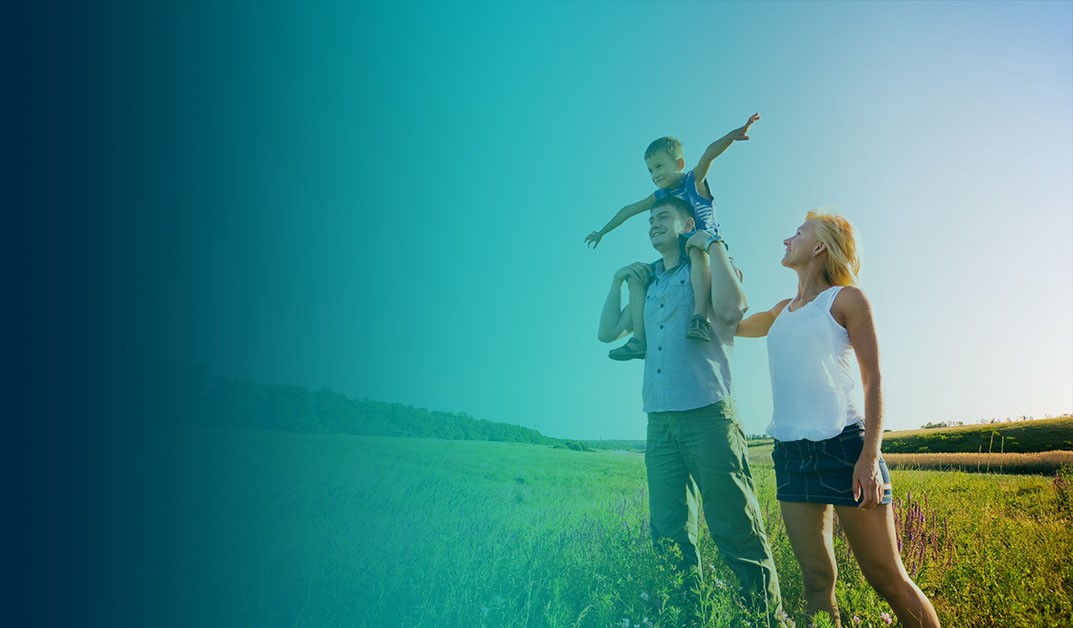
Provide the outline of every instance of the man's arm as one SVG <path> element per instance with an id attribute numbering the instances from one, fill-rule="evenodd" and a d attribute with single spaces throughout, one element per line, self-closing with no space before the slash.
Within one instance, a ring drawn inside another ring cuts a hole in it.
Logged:
<path id="1" fill-rule="evenodd" d="M 614 274 L 612 284 L 601 312 L 597 337 L 602 342 L 612 342 L 631 332 L 633 328 L 633 323 L 629 308 L 621 308 L 621 292 L 622 284 L 629 278 L 634 278 L 646 286 L 651 272 L 648 264 L 639 262 L 621 268 Z"/>
<path id="2" fill-rule="evenodd" d="M 629 204 L 621 208 L 615 215 L 603 228 L 598 231 L 594 231 L 587 235 L 584 241 L 593 248 L 597 246 L 604 236 L 622 224 L 628 219 L 643 212 L 650 210 L 656 201 L 654 193 L 640 201 Z"/>
<path id="3" fill-rule="evenodd" d="M 748 133 L 751 126 L 760 119 L 759 114 L 755 112 L 747 121 L 745 125 L 733 130 L 709 145 L 693 170 L 694 176 L 699 192 L 703 192 L 699 187 L 706 177 L 712 162 L 724 152 L 736 141 L 746 141 L 750 139 Z"/>

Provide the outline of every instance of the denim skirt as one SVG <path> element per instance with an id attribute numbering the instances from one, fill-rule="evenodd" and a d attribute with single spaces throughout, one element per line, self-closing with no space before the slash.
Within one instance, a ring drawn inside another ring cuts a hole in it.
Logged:
<path id="1" fill-rule="evenodd" d="M 821 441 L 800 440 L 790 441 L 775 441 L 772 455 L 776 476 L 778 501 L 819 503 L 846 506 L 857 506 L 860 500 L 854 500 L 852 487 L 854 467 L 864 447 L 864 427 L 862 421 L 848 426 L 837 436 Z M 884 487 L 881 503 L 889 505 L 892 501 L 890 474 L 885 462 L 880 456 L 879 467 Z"/>

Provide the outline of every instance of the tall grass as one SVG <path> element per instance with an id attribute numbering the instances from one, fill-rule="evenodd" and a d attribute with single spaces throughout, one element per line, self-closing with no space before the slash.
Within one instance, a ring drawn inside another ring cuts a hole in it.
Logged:
<path id="1" fill-rule="evenodd" d="M 1073 465 L 1073 451 L 1052 451 L 1028 454 L 1016 453 L 949 453 L 915 454 L 884 453 L 884 458 L 891 468 L 900 469 L 926 469 L 982 473 L 1041 474 L 1053 475 L 1064 465 Z"/>
<path id="2" fill-rule="evenodd" d="M 222 540 L 214 568 L 221 569 L 220 607 L 212 623 L 251 626 L 735 626 L 759 622 L 737 603 L 733 576 L 721 563 L 705 529 L 700 540 L 705 573 L 695 605 L 681 592 L 683 581 L 653 549 L 648 531 L 643 459 L 639 454 L 565 451 L 530 445 L 315 435 L 230 432 L 203 435 L 221 454 L 202 461 L 205 472 L 216 478 L 221 507 L 202 514 L 211 518 Z M 1056 483 L 1046 477 L 895 471 L 894 483 L 903 557 L 922 588 L 932 597 L 943 621 L 950 626 L 1043 626 L 1067 624 L 1073 613 L 1073 541 L 1067 531 L 1071 522 Z M 754 472 L 788 612 L 793 621 L 804 627 L 800 575 L 779 516 L 770 466 L 757 465 Z M 866 584 L 841 535 L 835 541 L 840 577 L 836 594 L 847 622 L 856 616 L 864 626 L 886 626 L 882 615 L 891 611 Z"/>

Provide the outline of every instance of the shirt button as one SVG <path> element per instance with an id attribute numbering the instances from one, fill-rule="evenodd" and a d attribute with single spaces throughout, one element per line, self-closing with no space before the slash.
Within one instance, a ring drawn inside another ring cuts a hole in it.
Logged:
<path id="1" fill-rule="evenodd" d="M 684 284 L 685 282 L 684 280 L 680 280 L 680 284 Z"/>
<path id="2" fill-rule="evenodd" d="M 661 324 L 659 325 L 659 329 L 663 329 L 665 325 Z"/>
<path id="3" fill-rule="evenodd" d="M 658 347 L 657 349 L 658 351 L 662 351 L 662 347 Z"/>
<path id="4" fill-rule="evenodd" d="M 657 374 L 661 374 L 662 373 L 662 369 L 657 369 Z"/>
<path id="5" fill-rule="evenodd" d="M 664 304 L 660 304 L 660 308 L 664 308 Z"/>

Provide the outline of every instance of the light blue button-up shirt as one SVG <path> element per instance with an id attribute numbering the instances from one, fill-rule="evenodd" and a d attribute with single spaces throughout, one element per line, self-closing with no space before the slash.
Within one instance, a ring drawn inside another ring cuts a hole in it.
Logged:
<path id="1" fill-rule="evenodd" d="M 710 342 L 687 339 L 685 335 L 693 312 L 694 301 L 688 258 L 682 257 L 682 263 L 667 271 L 661 259 L 652 265 L 654 280 L 648 285 L 644 310 L 644 322 L 647 345 L 642 392 L 644 412 L 660 412 L 694 410 L 730 398 L 732 390 L 730 366 L 735 329 L 712 319 L 712 338 Z"/>

